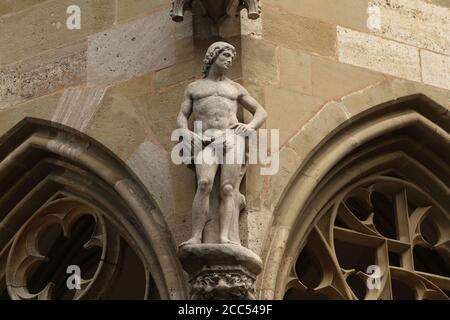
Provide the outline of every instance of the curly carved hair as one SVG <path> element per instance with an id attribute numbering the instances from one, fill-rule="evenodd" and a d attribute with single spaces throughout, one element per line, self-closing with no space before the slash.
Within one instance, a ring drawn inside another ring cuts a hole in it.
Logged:
<path id="1" fill-rule="evenodd" d="M 235 47 L 228 43 L 224 42 L 214 42 L 208 49 L 206 53 L 205 57 L 203 61 L 203 69 L 202 73 L 204 78 L 208 76 L 210 68 L 219 54 L 226 50 L 230 50 L 233 55 L 233 59 L 236 55 L 236 51 Z"/>

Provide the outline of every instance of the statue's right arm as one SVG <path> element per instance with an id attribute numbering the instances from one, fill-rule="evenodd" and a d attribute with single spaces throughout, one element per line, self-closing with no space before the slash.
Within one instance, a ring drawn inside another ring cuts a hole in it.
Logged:
<path id="1" fill-rule="evenodd" d="M 193 107 L 193 103 L 190 91 L 190 87 L 188 86 L 185 91 L 184 95 L 184 99 L 181 105 L 181 108 L 177 118 L 177 124 L 178 128 L 185 129 L 189 130 L 188 125 L 188 120 L 192 112 Z"/>

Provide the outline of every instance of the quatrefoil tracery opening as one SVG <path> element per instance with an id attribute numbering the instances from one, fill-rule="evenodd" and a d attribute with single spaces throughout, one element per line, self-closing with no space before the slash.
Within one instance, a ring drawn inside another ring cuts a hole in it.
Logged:
<path id="1" fill-rule="evenodd" d="M 115 231 L 104 219 L 99 211 L 78 199 L 59 197 L 50 201 L 34 214 L 27 222 L 15 238 L 8 257 L 6 278 L 9 295 L 14 299 L 75 299 L 100 297 L 108 288 L 111 280 L 115 274 L 120 252 L 120 237 Z M 76 290 L 67 287 L 67 277 L 72 275 L 66 272 L 69 265 L 79 266 L 81 273 L 80 289 Z"/>
<path id="2" fill-rule="evenodd" d="M 91 215 L 87 214 L 80 217 L 71 227 L 69 235 L 65 235 L 59 224 L 54 224 L 44 229 L 38 239 L 38 252 L 47 258 L 34 266 L 33 270 L 28 274 L 27 287 L 31 294 L 37 294 L 45 289 L 46 285 L 52 282 L 53 286 L 52 298 L 65 299 L 72 299 L 77 291 L 68 290 L 66 283 L 71 274 L 67 272 L 67 268 L 72 265 L 79 266 L 81 273 L 82 282 L 84 287 L 92 279 L 101 259 L 102 248 L 98 246 L 92 246 L 86 247 L 85 245 L 94 235 L 96 223 L 94 218 Z"/>

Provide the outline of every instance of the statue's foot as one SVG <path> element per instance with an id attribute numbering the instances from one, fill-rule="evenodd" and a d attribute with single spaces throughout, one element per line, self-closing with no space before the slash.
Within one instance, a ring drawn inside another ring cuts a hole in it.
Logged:
<path id="1" fill-rule="evenodd" d="M 201 244 L 201 239 L 196 237 L 194 237 L 180 244 L 179 247 L 180 248 L 184 246 L 189 245 Z"/>

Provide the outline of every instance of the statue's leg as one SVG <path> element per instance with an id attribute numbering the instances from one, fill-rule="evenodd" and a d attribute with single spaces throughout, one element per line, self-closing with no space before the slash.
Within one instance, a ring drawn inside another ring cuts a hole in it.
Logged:
<path id="1" fill-rule="evenodd" d="M 202 235 L 205 225 L 209 210 L 209 198 L 213 185 L 218 166 L 212 147 L 207 147 L 196 156 L 196 162 L 197 190 L 194 198 L 192 210 L 192 238 L 180 245 L 181 246 L 185 245 L 202 243 Z"/>
<path id="2" fill-rule="evenodd" d="M 241 243 L 234 243 L 229 237 L 233 215 L 239 214 L 235 201 L 235 193 L 239 187 L 240 173 L 243 165 L 239 163 L 232 164 L 224 163 L 221 168 L 220 194 L 221 198 L 220 209 L 220 239 L 221 243 L 231 243 L 239 245 Z M 226 152 L 230 152 L 237 153 L 236 145 L 232 145 Z"/>

